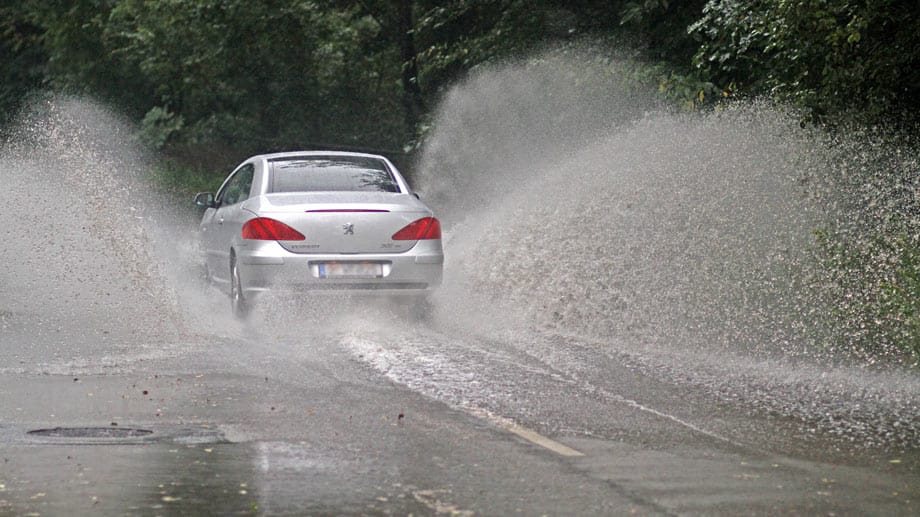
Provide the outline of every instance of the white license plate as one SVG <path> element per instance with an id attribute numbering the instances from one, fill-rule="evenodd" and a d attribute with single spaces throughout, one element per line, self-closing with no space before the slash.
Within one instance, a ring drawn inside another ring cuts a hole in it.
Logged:
<path id="1" fill-rule="evenodd" d="M 314 275 L 319 278 L 378 278 L 383 276 L 383 267 L 381 263 L 365 262 L 326 262 L 322 263 L 313 264 Z"/>

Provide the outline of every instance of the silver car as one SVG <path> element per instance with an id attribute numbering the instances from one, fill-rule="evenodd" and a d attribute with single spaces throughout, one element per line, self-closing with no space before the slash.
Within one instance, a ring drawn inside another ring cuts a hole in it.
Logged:
<path id="1" fill-rule="evenodd" d="M 246 316 L 257 294 L 271 289 L 305 293 L 354 292 L 416 297 L 420 301 L 441 283 L 443 262 L 440 221 L 409 187 L 394 165 L 381 155 L 348 152 L 310 151 L 258 155 L 245 160 L 226 179 L 216 194 L 198 193 L 194 203 L 206 207 L 199 227 L 209 280 L 228 289 L 235 315 Z"/>

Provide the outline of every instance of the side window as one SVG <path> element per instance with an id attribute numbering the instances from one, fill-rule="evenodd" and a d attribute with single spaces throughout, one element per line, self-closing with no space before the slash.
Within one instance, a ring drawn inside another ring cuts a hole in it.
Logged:
<path id="1" fill-rule="evenodd" d="M 217 197 L 218 203 L 222 206 L 229 206 L 244 201 L 249 198 L 251 188 L 254 174 L 254 168 L 253 164 L 246 164 L 238 170 L 224 187 Z"/>

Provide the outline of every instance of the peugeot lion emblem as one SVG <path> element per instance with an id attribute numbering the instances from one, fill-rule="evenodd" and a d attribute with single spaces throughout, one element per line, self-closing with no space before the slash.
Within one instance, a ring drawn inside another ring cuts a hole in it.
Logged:
<path id="1" fill-rule="evenodd" d="M 354 235 L 354 225 L 351 223 L 347 223 L 342 226 L 342 227 L 344 231 L 344 235 Z"/>

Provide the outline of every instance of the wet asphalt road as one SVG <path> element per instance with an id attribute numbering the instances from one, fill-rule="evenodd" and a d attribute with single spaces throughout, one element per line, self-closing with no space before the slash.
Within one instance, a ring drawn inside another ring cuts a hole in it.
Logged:
<path id="1" fill-rule="evenodd" d="M 287 321 L 263 321 L 218 331 L 159 336 L 155 329 L 99 333 L 50 328 L 38 316 L 6 310 L 0 340 L 0 515 L 355 514 L 480 515 L 735 515 L 740 514 L 917 515 L 920 487 L 917 449 L 851 447 L 832 436 L 809 430 L 808 423 L 762 414 L 665 381 L 606 357 L 579 371 L 559 367 L 583 345 L 558 338 L 523 346 L 512 337 L 453 336 L 447 323 L 360 326 L 357 320 L 310 332 Z M 151 430 L 148 436 L 128 438 L 53 438 L 30 435 L 28 431 L 60 427 Z"/>

